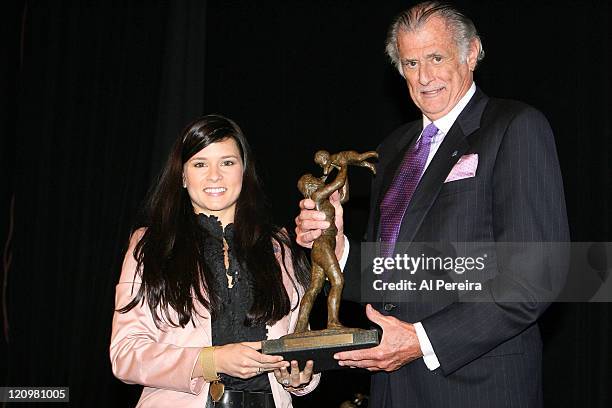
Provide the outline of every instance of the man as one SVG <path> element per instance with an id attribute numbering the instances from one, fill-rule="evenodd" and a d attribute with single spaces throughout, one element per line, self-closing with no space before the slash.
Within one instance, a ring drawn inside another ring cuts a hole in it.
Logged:
<path id="1" fill-rule="evenodd" d="M 406 81 L 411 98 L 423 114 L 422 119 L 401 126 L 383 141 L 377 149 L 380 159 L 373 184 L 367 240 L 392 246 L 401 242 L 474 242 L 487 243 L 566 242 L 569 238 L 562 183 L 552 131 L 543 114 L 520 102 L 488 98 L 473 82 L 473 73 L 484 52 L 473 23 L 453 7 L 435 2 L 425 2 L 417 5 L 399 15 L 390 28 L 386 51 Z M 485 280 L 477 302 L 464 298 L 443 304 L 432 302 L 391 302 L 382 298 L 380 303 L 366 306 L 367 317 L 383 329 L 381 345 L 370 349 L 337 353 L 339 364 L 373 370 L 370 401 L 373 407 L 537 407 L 542 405 L 541 382 L 541 342 L 537 320 L 564 282 L 564 262 L 527 252 L 493 258 L 493 273 Z M 336 199 L 337 255 L 344 267 L 346 285 L 359 281 L 360 243 L 349 244 L 342 234 L 342 208 Z M 296 223 L 297 242 L 307 248 L 327 225 L 310 200 L 302 200 Z"/>

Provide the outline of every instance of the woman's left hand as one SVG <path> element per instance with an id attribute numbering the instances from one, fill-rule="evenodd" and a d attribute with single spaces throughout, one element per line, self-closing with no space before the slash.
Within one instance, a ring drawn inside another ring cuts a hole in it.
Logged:
<path id="1" fill-rule="evenodd" d="M 313 360 L 308 360 L 303 371 L 299 371 L 298 361 L 292 360 L 290 367 L 290 371 L 286 368 L 275 369 L 274 374 L 278 382 L 288 391 L 293 391 L 301 389 L 311 381 L 313 372 Z"/>

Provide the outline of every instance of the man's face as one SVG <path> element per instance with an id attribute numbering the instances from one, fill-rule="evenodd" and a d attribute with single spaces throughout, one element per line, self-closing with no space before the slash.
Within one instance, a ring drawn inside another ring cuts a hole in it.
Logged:
<path id="1" fill-rule="evenodd" d="M 418 30 L 414 32 L 400 32 L 398 36 L 398 46 L 402 70 L 407 83 L 412 100 L 422 112 L 432 121 L 439 119 L 448 113 L 458 102 L 468 90 L 472 83 L 478 48 L 474 40 L 468 49 L 467 58 L 463 61 L 452 35 L 441 18 L 437 17 L 432 17 Z"/>

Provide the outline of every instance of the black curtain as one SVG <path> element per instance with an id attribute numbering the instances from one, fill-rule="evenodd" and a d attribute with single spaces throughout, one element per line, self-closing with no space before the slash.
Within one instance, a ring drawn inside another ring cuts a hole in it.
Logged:
<path id="1" fill-rule="evenodd" d="M 294 184 L 302 173 L 314 170 L 312 155 L 316 149 L 371 149 L 398 124 L 419 117 L 399 76 L 387 62 L 383 52 L 386 29 L 393 15 L 410 5 L 403 1 L 281 1 L 255 2 L 223 1 L 159 1 L 51 2 L 22 0 L 0 4 L 2 57 L 0 85 L 2 90 L 0 167 L 2 171 L 0 230 L 4 255 L 3 282 L 7 283 L 3 323 L 11 325 L 2 335 L 0 385 L 69 385 L 73 406 L 133 406 L 141 387 L 125 385 L 112 377 L 108 355 L 114 289 L 127 239 L 144 195 L 160 169 L 172 141 L 183 126 L 202 113 L 222 113 L 238 121 L 252 143 L 278 223 L 291 227 L 299 196 Z M 610 55 L 609 6 L 606 2 L 565 0 L 540 2 L 458 1 L 479 27 L 487 56 L 477 71 L 476 82 L 490 96 L 518 99 L 542 109 L 554 128 L 563 173 L 573 241 L 612 241 L 612 167 L 610 119 Z M 548 407 L 609 407 L 611 304 L 554 304 L 542 319 L 545 347 L 545 397 Z M 296 403 L 302 406 L 336 407 L 354 391 L 367 389 L 367 373 L 327 373 L 318 391 Z M 363 231 L 368 197 L 369 175 L 357 171 L 351 174 L 351 199 L 345 211 L 348 231 L 357 237 Z M 361 307 L 347 303 L 343 310 L 346 320 L 355 321 Z"/>
<path id="2" fill-rule="evenodd" d="M 15 158 L 11 174 L 15 179 L 15 230 L 12 243 L 13 262 L 8 273 L 8 340 L 2 360 L 8 362 L 8 372 L 3 372 L 2 383 L 14 385 L 69 385 L 73 406 L 119 406 L 132 402 L 139 387 L 124 386 L 112 377 L 108 355 L 109 325 L 113 310 L 115 285 L 128 235 L 144 195 L 159 169 L 165 153 L 182 127 L 190 120 L 203 112 L 206 43 L 205 39 L 206 1 L 92 2 L 57 2 L 23 1 L 19 17 L 23 16 L 22 61 L 18 69 L 15 132 L 7 135 L 15 146 L 9 154 Z"/>

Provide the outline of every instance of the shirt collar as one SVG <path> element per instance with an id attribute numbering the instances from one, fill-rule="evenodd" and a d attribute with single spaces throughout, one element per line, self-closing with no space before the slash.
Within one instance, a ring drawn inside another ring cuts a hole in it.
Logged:
<path id="1" fill-rule="evenodd" d="M 476 91 L 476 86 L 474 81 L 471 86 L 463 97 L 459 101 L 451 111 L 447 114 L 441 118 L 435 120 L 435 126 L 439 129 L 439 133 L 446 134 L 450 129 L 456 120 L 459 115 L 463 110 Z M 430 119 L 423 115 L 423 129 L 432 122 Z"/>

